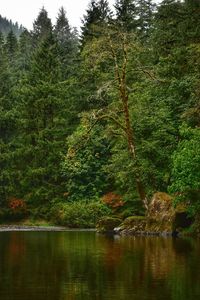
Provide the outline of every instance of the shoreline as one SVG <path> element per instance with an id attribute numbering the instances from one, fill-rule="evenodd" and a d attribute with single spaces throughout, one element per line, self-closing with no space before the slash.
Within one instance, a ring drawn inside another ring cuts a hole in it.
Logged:
<path id="1" fill-rule="evenodd" d="M 60 226 L 35 226 L 29 225 L 31 226 L 25 225 L 0 225 L 0 232 L 15 232 L 20 231 L 33 232 L 41 231 L 40 232 L 55 232 L 74 231 L 89 231 L 94 232 L 97 230 L 95 229 L 87 229 L 75 228 L 71 228 Z"/>

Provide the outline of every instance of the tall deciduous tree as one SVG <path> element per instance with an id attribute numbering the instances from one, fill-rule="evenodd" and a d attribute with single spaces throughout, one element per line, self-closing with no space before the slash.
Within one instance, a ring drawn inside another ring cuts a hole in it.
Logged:
<path id="1" fill-rule="evenodd" d="M 100 65 L 107 60 L 107 68 L 104 68 L 104 74 L 103 78 L 110 78 L 104 75 L 109 72 L 112 79 L 116 94 L 115 95 L 118 99 L 105 108 L 98 110 L 94 118 L 98 120 L 106 119 L 115 124 L 121 132 L 121 133 L 125 138 L 127 145 L 127 149 L 131 158 L 134 162 L 135 166 L 135 173 L 134 175 L 136 187 L 140 198 L 146 208 L 148 204 L 145 189 L 140 171 L 140 164 L 138 159 L 134 128 L 132 126 L 130 111 L 129 95 L 127 77 L 129 66 L 130 52 L 134 52 L 135 58 L 138 57 L 136 53 L 139 46 L 131 34 L 125 32 L 117 27 L 110 27 L 105 27 L 104 36 L 97 41 L 95 40 L 89 44 L 90 49 L 89 58 L 89 63 L 92 59 L 94 65 Z M 114 70 L 114 79 L 111 75 Z M 136 62 L 131 61 L 134 65 Z"/>

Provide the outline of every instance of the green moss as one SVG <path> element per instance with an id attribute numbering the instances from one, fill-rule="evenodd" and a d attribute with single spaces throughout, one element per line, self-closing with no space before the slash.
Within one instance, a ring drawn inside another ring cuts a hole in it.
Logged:
<path id="1" fill-rule="evenodd" d="M 146 217 L 142 216 L 131 216 L 133 217 L 129 217 L 126 219 L 124 221 L 121 225 L 120 228 L 122 232 L 123 233 L 127 234 L 132 234 L 136 233 L 137 234 L 145 231 L 146 223 L 147 222 Z"/>
<path id="2" fill-rule="evenodd" d="M 130 226 L 134 225 L 139 222 L 140 223 L 142 221 L 146 221 L 146 217 L 142 216 L 133 216 L 126 218 L 123 223 L 124 226 Z"/>
<path id="3" fill-rule="evenodd" d="M 122 220 L 118 218 L 112 217 L 105 217 L 101 219 L 100 218 L 99 222 L 98 222 L 96 227 L 98 232 L 104 233 L 108 232 L 113 231 L 115 227 L 117 227 L 121 224 Z"/>

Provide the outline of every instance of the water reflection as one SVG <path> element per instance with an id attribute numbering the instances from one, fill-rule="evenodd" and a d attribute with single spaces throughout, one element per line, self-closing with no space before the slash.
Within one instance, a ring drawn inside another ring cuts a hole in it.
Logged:
<path id="1" fill-rule="evenodd" d="M 117 238 L 101 236 L 91 232 L 7 232 L 1 232 L 0 237 L 0 299 L 9 300 L 92 300 L 156 300 L 192 300 L 200 296 L 200 241 L 191 239 L 176 239 L 156 237 L 131 237 Z"/>

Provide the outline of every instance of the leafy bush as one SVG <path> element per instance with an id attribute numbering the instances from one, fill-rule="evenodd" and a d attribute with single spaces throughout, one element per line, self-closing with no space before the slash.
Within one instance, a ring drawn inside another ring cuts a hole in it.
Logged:
<path id="1" fill-rule="evenodd" d="M 94 128 L 93 129 L 89 136 L 87 131 L 90 131 L 90 124 L 87 118 L 83 118 L 81 125 L 77 129 L 72 135 L 68 137 L 67 141 L 67 145 L 68 149 L 63 164 L 63 175 L 66 181 L 66 194 L 71 201 L 78 201 L 87 197 L 87 199 L 97 199 L 106 191 L 109 184 L 107 174 L 104 168 L 110 156 L 110 148 L 108 140 L 103 136 L 101 134 L 103 130 L 103 127 L 99 125 Z"/>
<path id="2" fill-rule="evenodd" d="M 72 228 L 94 228 L 99 219 L 105 216 L 111 215 L 111 210 L 103 204 L 99 202 L 94 202 L 88 203 L 85 201 L 77 201 L 79 202 L 64 203 L 60 203 L 54 204 L 50 212 L 50 217 L 52 221 L 56 224 L 69 227 Z"/>
<path id="3" fill-rule="evenodd" d="M 22 199 L 17 199 L 19 198 L 11 197 L 8 202 L 8 206 L 4 211 L 4 215 L 5 219 L 7 219 L 11 221 L 17 221 L 22 219 L 26 217 L 27 217 L 28 213 L 27 207 L 25 201 Z"/>
<path id="4" fill-rule="evenodd" d="M 121 196 L 115 193 L 111 192 L 108 193 L 101 198 L 102 202 L 106 204 L 106 205 L 110 207 L 114 210 L 120 207 L 123 207 L 124 205 L 124 204 L 123 200 Z"/>
<path id="5" fill-rule="evenodd" d="M 181 129 L 181 133 L 183 138 L 180 142 L 176 151 L 173 156 L 172 182 L 172 184 L 169 191 L 176 195 L 176 202 L 186 201 L 189 205 L 190 214 L 194 215 L 200 211 L 200 193 L 199 195 L 200 187 L 200 133 L 199 128 L 194 129 L 183 126 Z"/>

